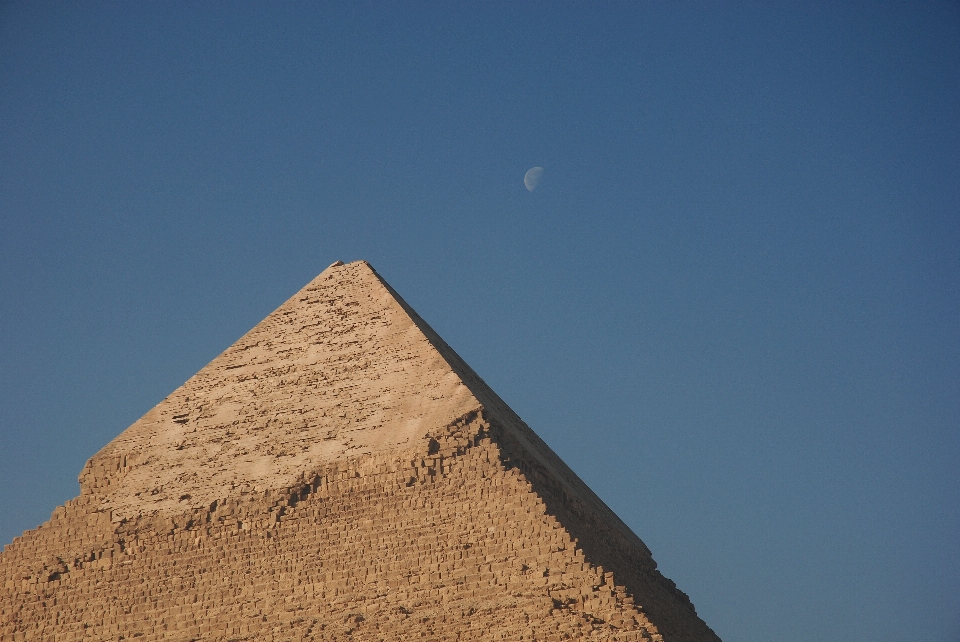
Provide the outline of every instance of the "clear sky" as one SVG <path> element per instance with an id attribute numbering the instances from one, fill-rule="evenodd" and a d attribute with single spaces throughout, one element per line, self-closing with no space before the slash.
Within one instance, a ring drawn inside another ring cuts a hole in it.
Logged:
<path id="1" fill-rule="evenodd" d="M 7 542 L 78 492 L 76 477 L 88 458 L 333 261 L 367 259 L 648 544 L 663 572 L 689 594 L 706 622 L 727 642 L 960 640 L 960 9 L 956 2 L 866 3 L 323 3 L 7 3 L 0 4 L 0 540 Z M 534 192 L 524 189 L 523 174 L 534 165 L 545 169 Z"/>

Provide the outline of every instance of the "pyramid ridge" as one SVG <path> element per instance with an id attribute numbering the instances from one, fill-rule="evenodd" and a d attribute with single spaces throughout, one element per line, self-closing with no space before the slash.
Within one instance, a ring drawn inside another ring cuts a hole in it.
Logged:
<path id="1" fill-rule="evenodd" d="M 534 456 L 536 463 L 545 468 L 545 472 L 564 485 L 567 492 L 599 511 L 617 527 L 623 535 L 642 547 L 647 548 L 640 539 L 549 446 L 543 439 L 520 418 L 512 409 L 422 317 L 379 275 L 371 265 L 367 264 L 384 286 L 388 289 L 428 340 L 470 390 L 479 403 L 479 408 L 506 430 L 518 441 L 518 446 Z"/>

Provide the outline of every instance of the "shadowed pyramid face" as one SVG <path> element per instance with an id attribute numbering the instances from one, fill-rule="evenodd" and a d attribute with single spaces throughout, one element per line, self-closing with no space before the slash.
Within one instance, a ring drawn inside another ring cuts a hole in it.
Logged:
<path id="1" fill-rule="evenodd" d="M 440 640 L 558 639 L 717 641 L 686 596 L 659 573 L 647 547 L 365 262 L 330 267 L 92 458 L 80 475 L 82 494 L 55 510 L 50 521 L 7 546 L 0 558 L 0 639 L 73 639 L 356 640 L 426 638 Z"/>

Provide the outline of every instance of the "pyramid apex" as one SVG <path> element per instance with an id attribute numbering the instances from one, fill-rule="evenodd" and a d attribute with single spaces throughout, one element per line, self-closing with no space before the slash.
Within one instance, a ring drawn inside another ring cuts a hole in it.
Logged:
<path id="1" fill-rule="evenodd" d="M 361 259 L 348 262 L 338 260 L 330 264 L 321 274 L 325 274 L 329 271 L 338 268 L 353 268 L 366 267 L 370 272 L 376 273 L 375 269 L 368 261 Z"/>

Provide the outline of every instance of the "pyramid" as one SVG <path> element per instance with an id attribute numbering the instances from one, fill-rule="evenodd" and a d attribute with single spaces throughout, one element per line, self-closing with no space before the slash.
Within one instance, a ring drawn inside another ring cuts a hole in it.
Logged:
<path id="1" fill-rule="evenodd" d="M 364 261 L 335 263 L 95 455 L 80 473 L 81 494 L 56 509 L 48 522 L 12 541 L 0 555 L 0 640 L 623 640 L 706 641 L 719 639 L 697 615 L 688 597 L 658 571 L 648 548 Z"/>

